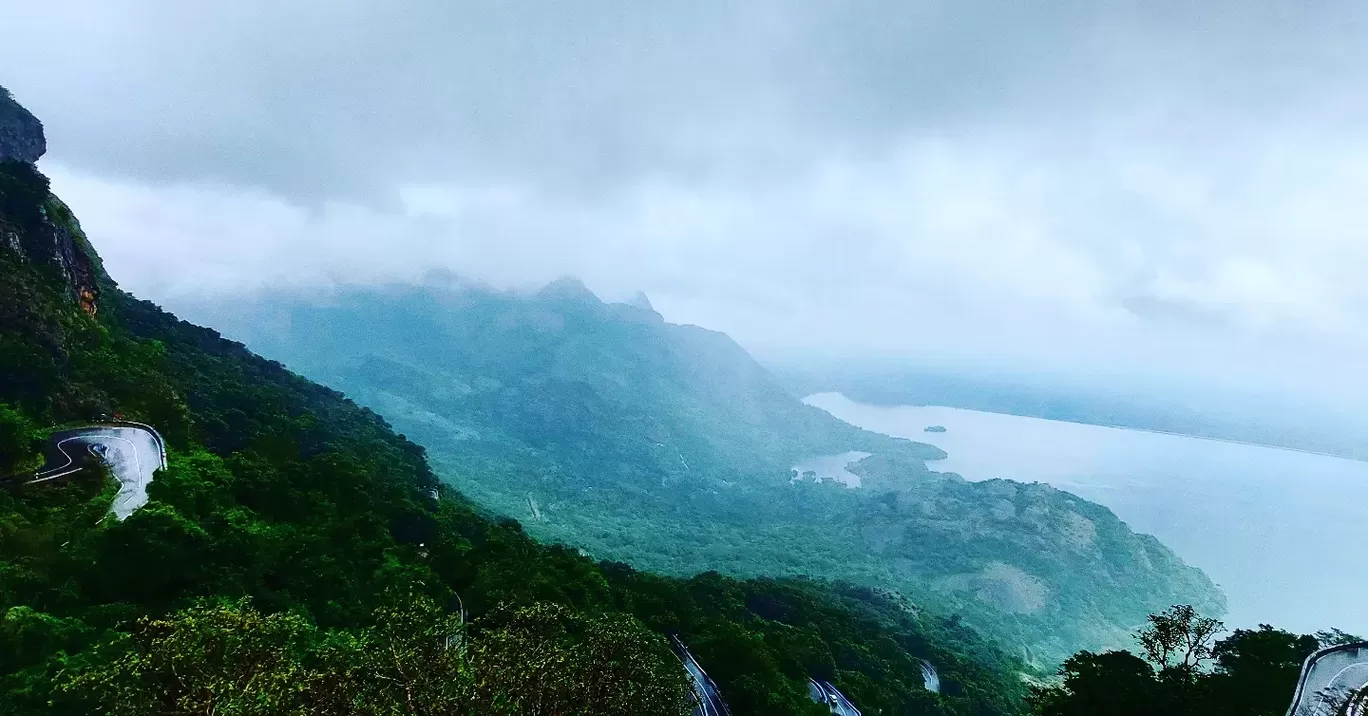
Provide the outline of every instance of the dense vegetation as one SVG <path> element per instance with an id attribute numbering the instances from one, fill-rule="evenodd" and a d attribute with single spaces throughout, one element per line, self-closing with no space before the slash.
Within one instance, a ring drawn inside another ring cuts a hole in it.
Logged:
<path id="1" fill-rule="evenodd" d="M 149 488 L 150 503 L 124 522 L 104 518 L 114 487 L 94 470 L 62 484 L 0 491 L 0 714 L 77 713 L 680 713 L 683 676 L 662 635 L 678 632 L 702 661 L 738 714 L 824 713 L 805 693 L 808 676 L 832 680 L 868 713 L 1008 714 L 1020 709 L 1022 690 L 1013 663 L 956 622 L 922 614 L 889 592 L 799 580 L 737 580 L 710 572 L 687 579 L 657 576 L 531 539 L 516 521 L 492 518 L 457 494 L 442 494 L 419 446 L 396 434 L 377 415 L 234 344 L 122 293 L 103 272 L 67 209 L 49 195 L 46 180 L 27 164 L 0 163 L 0 461 L 6 470 L 32 466 L 51 427 L 115 413 L 157 425 L 169 444 L 170 464 Z M 935 695 L 921 685 L 920 658 L 938 666 L 944 689 Z M 560 421 L 565 431 L 586 430 L 586 422 Z"/>
<path id="2" fill-rule="evenodd" d="M 1264 625 L 1254 630 L 1238 630 L 1219 640 L 1221 625 L 1216 620 L 1200 616 L 1190 606 L 1178 606 L 1151 617 L 1149 625 L 1138 633 L 1141 656 L 1130 651 L 1080 652 L 1065 662 L 1058 685 L 1035 687 L 1029 699 L 1035 716 L 1280 716 L 1288 711 L 1301 668 L 1308 656 L 1320 648 L 1359 640 L 1337 631 L 1301 636 Z"/>
<path id="3" fill-rule="evenodd" d="M 735 575 L 811 574 L 894 588 L 937 613 L 956 613 L 1049 669 L 1082 647 L 1122 646 L 1148 613 L 1180 601 L 1219 613 L 1223 600 L 1209 580 L 1150 537 L 1134 534 L 1108 510 L 1044 485 L 1001 481 L 974 483 L 928 470 L 927 461 L 944 456 L 937 448 L 859 430 L 799 401 L 727 336 L 695 327 L 668 324 L 647 306 L 603 303 L 579 283 L 564 279 L 533 295 L 516 295 L 457 285 L 363 291 L 217 307 L 206 314 L 257 349 L 351 395 L 381 413 L 428 448 L 438 473 L 480 504 L 524 520 L 533 536 L 579 544 L 594 555 L 682 576 L 713 568 Z M 809 458 L 858 450 L 875 454 L 852 469 L 864 477 L 863 489 L 792 479 L 791 467 Z"/>

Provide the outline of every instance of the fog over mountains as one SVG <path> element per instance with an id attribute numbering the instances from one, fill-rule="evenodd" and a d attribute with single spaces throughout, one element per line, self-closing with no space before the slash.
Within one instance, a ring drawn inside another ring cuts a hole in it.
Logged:
<path id="1" fill-rule="evenodd" d="M 150 0 L 60 1 L 8 9 L 0 64 L 17 70 L 5 80 L 64 139 L 43 165 L 105 243 L 105 256 L 129 286 L 165 304 L 190 296 L 230 297 L 262 287 L 412 281 L 438 267 L 504 286 L 536 286 L 571 273 L 608 298 L 645 290 L 668 319 L 723 329 L 766 360 L 797 356 L 868 357 L 1145 383 L 1174 394 L 1216 382 L 1238 397 L 1269 394 L 1357 415 L 1365 393 L 1356 361 L 1366 343 L 1362 190 L 1366 9 L 1359 3 L 1235 2 L 968 2 L 634 3 L 631 8 L 502 7 L 436 1 L 387 6 L 302 0 L 168 8 Z M 53 44 L 46 29 L 55 15 L 77 17 Z"/>
<path id="2" fill-rule="evenodd" d="M 599 3 L 312 0 L 170 3 L 157 0 L 49 0 L 0 11 L 0 377 L 0 713 L 577 713 L 634 716 L 705 711 L 691 682 L 741 714 L 786 715 L 839 709 L 952 716 L 1227 715 L 1282 713 L 1310 654 L 1358 641 L 1361 570 L 1355 547 L 1368 462 L 1368 207 L 1368 5 L 1358 1 L 926 0 Z M 156 436 L 157 461 L 88 438 L 125 420 Z M 146 488 L 106 520 L 122 478 Z M 1342 696 L 1368 704 L 1368 685 L 1357 679 Z"/>

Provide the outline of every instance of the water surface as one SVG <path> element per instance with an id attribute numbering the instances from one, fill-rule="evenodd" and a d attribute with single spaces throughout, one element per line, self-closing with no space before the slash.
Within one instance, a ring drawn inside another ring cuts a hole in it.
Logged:
<path id="1" fill-rule="evenodd" d="M 1109 507 L 1135 530 L 1154 535 L 1190 563 L 1202 568 L 1226 592 L 1229 602 L 1228 627 L 1253 627 L 1262 622 L 1302 633 L 1334 627 L 1368 636 L 1368 463 L 1302 452 L 1189 437 L 934 406 L 874 406 L 856 403 L 835 392 L 811 396 L 805 401 L 865 429 L 936 445 L 949 454 L 946 460 L 930 463 L 933 470 L 958 473 L 973 481 L 999 477 L 1048 483 Z M 946 427 L 943 433 L 924 432 L 932 424 Z"/>
<path id="2" fill-rule="evenodd" d="M 852 451 L 838 455 L 820 456 L 807 459 L 792 468 L 794 475 L 791 481 L 796 481 L 809 478 L 809 473 L 813 474 L 817 480 L 829 479 L 838 481 L 851 488 L 856 488 L 860 486 L 861 482 L 860 476 L 848 470 L 849 466 L 871 455 L 871 453 L 858 451 Z"/>

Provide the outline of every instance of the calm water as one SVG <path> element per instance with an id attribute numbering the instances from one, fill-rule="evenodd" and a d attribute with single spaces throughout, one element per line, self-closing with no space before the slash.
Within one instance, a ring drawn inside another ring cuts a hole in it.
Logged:
<path id="1" fill-rule="evenodd" d="M 794 474 L 793 481 L 806 479 L 808 473 L 815 473 L 817 479 L 832 479 L 840 482 L 851 488 L 859 487 L 861 483 L 860 477 L 848 470 L 849 466 L 871 455 L 871 453 L 858 451 L 852 451 L 836 455 L 813 457 L 798 464 L 793 467 Z"/>
<path id="2" fill-rule="evenodd" d="M 856 403 L 837 393 L 812 395 L 805 401 L 859 427 L 936 445 L 948 453 L 948 459 L 930 464 L 933 470 L 958 473 L 971 480 L 996 478 L 1045 482 L 1107 506 L 1137 531 L 1154 535 L 1190 563 L 1202 568 L 1226 592 L 1229 602 L 1228 626 L 1252 627 L 1262 622 L 1303 633 L 1332 626 L 1368 636 L 1368 463 L 1266 447 L 951 408 L 914 406 L 880 407 Z M 948 428 L 943 434 L 923 431 L 932 424 Z"/>

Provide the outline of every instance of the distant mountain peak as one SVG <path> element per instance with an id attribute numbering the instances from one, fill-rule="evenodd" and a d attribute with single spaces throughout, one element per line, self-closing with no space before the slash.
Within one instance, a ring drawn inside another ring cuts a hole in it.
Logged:
<path id="1" fill-rule="evenodd" d="M 599 303 L 598 297 L 580 280 L 574 277 L 567 276 L 558 279 L 548 284 L 537 293 L 538 297 L 549 298 L 571 299 Z"/>
<path id="2" fill-rule="evenodd" d="M 617 315 L 629 321 L 663 324 L 664 320 L 663 316 L 655 310 L 647 296 L 639 291 L 628 300 L 613 303 L 613 307 Z"/>
<path id="3" fill-rule="evenodd" d="M 98 309 L 101 284 L 112 285 L 69 208 L 49 192 L 49 180 L 33 165 L 47 150 L 42 122 L 14 100 L 8 89 L 0 86 L 0 174 L 6 186 L 4 216 L 0 216 L 0 253 L 17 257 L 22 262 L 55 263 L 70 291 L 70 296 L 87 314 L 94 315 Z"/>
<path id="4" fill-rule="evenodd" d="M 5 87 L 0 87 L 0 161 L 14 160 L 30 164 L 35 163 L 47 150 L 42 122 L 14 99 Z"/>
<path id="5" fill-rule="evenodd" d="M 647 295 L 641 291 L 637 291 L 633 297 L 626 302 L 627 305 L 647 311 L 656 312 Z"/>

